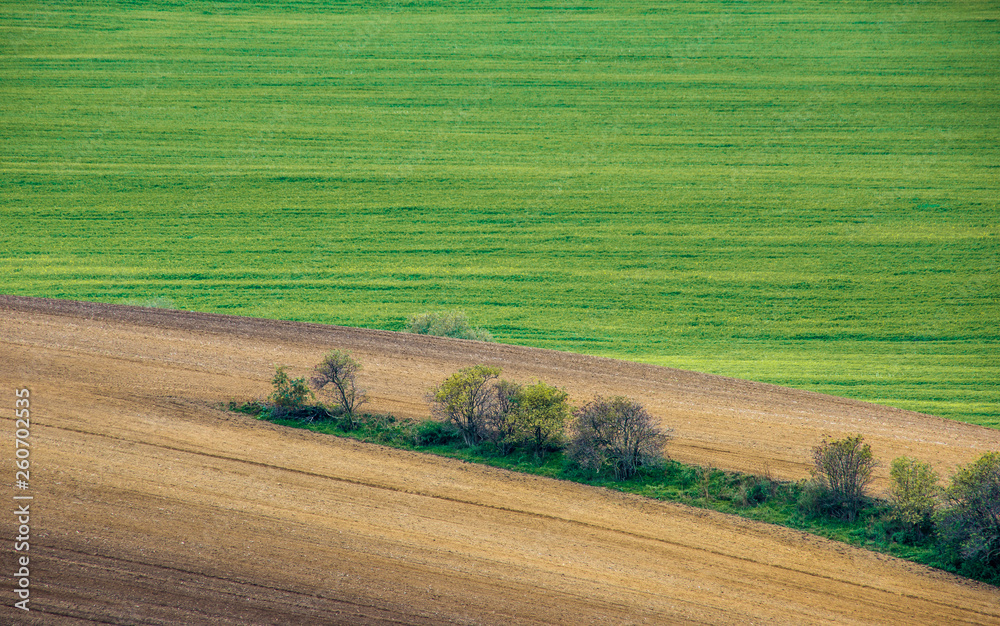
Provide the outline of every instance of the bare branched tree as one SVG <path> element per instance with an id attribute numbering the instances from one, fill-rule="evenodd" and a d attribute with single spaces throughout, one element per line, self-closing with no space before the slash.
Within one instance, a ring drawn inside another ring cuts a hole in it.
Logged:
<path id="1" fill-rule="evenodd" d="M 358 387 L 357 376 L 362 367 L 349 353 L 338 350 L 333 350 L 326 355 L 321 363 L 314 368 L 313 374 L 310 382 L 317 391 L 326 391 L 350 418 L 354 416 L 357 410 L 367 399 L 364 390 Z"/>
<path id="2" fill-rule="evenodd" d="M 572 459 L 580 466 L 598 472 L 609 467 L 618 480 L 630 478 L 642 466 L 656 465 L 664 459 L 664 448 L 669 438 L 669 430 L 661 428 L 655 419 L 638 402 L 621 396 L 608 399 L 599 397 L 576 411 L 571 427 L 569 453 Z"/>

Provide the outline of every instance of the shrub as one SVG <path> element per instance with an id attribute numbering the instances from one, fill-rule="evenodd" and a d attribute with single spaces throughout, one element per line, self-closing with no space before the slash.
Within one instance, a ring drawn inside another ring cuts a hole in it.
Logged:
<path id="1" fill-rule="evenodd" d="M 439 312 L 427 312 L 412 316 L 407 319 L 407 326 L 404 332 L 491 342 L 495 340 L 486 329 L 472 327 L 465 313 L 460 311 L 441 311 Z"/>
<path id="2" fill-rule="evenodd" d="M 962 569 L 968 573 L 992 582 L 1000 582 L 1000 452 L 990 452 L 957 472 L 945 492 L 948 505 L 939 520 L 938 529 L 946 550 L 962 563 Z"/>
<path id="3" fill-rule="evenodd" d="M 432 392 L 431 399 L 434 412 L 457 427 L 467 445 L 474 446 L 482 440 L 488 429 L 487 421 L 491 413 L 495 410 L 496 396 L 493 383 L 499 376 L 500 368 L 480 365 L 462 369 L 448 378 Z"/>
<path id="4" fill-rule="evenodd" d="M 304 378 L 291 379 L 283 367 L 276 367 L 276 372 L 272 382 L 274 389 L 268 400 L 273 404 L 276 417 L 280 417 L 288 413 L 301 409 L 308 398 L 312 396 Z"/>
<path id="5" fill-rule="evenodd" d="M 890 471 L 891 484 L 890 491 L 892 510 L 891 516 L 902 528 L 906 535 L 918 541 L 930 533 L 933 527 L 932 517 L 936 504 L 936 499 L 940 490 L 937 485 L 938 476 L 929 463 L 906 457 L 900 457 L 893 460 Z"/>
<path id="6" fill-rule="evenodd" d="M 830 441 L 825 440 L 813 450 L 816 480 L 825 492 L 819 500 L 819 505 L 830 514 L 853 521 L 865 500 L 865 490 L 874 478 L 873 473 L 878 464 L 871 452 L 870 446 L 864 443 L 862 435 L 858 434 L 840 440 Z"/>
<path id="7" fill-rule="evenodd" d="M 803 514 L 810 517 L 816 517 L 828 514 L 828 506 L 829 502 L 828 491 L 821 482 L 815 478 L 804 480 L 798 483 L 799 492 L 796 504 L 799 511 Z"/>
<path id="8" fill-rule="evenodd" d="M 581 467 L 598 473 L 610 468 L 619 481 L 633 476 L 639 467 L 657 465 L 663 461 L 663 450 L 669 438 L 669 431 L 660 428 L 654 419 L 639 403 L 627 398 L 619 396 L 608 399 L 599 397 L 576 411 L 571 427 L 569 450 L 570 458 Z"/>
<path id="9" fill-rule="evenodd" d="M 446 445 L 454 443 L 462 436 L 452 424 L 433 420 L 426 420 L 416 425 L 413 430 L 413 441 L 415 446 L 425 446 Z"/>
<path id="10" fill-rule="evenodd" d="M 358 425 L 354 419 L 357 410 L 367 399 L 364 390 L 359 388 L 357 382 L 357 374 L 363 368 L 349 353 L 338 350 L 334 350 L 326 354 L 322 362 L 315 366 L 311 380 L 312 386 L 318 391 L 323 391 L 329 388 L 329 393 L 348 418 L 352 426 Z"/>
<path id="11" fill-rule="evenodd" d="M 548 450 L 561 448 L 566 423 L 570 416 L 570 408 L 568 402 L 568 395 L 565 391 L 549 386 L 542 382 L 532 385 L 518 388 L 513 404 L 513 409 L 510 419 L 512 433 L 518 444 L 523 445 L 534 453 L 535 457 L 542 457 Z"/>

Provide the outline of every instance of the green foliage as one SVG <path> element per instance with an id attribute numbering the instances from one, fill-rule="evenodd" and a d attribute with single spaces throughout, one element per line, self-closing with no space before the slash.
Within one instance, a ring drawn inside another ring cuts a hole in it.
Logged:
<path id="1" fill-rule="evenodd" d="M 940 517 L 938 527 L 943 542 L 955 561 L 961 563 L 961 570 L 1000 585 L 1000 452 L 989 452 L 957 472 L 945 492 L 948 505 Z"/>
<path id="2" fill-rule="evenodd" d="M 452 445 L 462 440 L 462 435 L 453 424 L 434 420 L 426 420 L 419 423 L 413 430 L 413 442 L 417 447 L 434 446 L 443 446 Z"/>
<path id="3" fill-rule="evenodd" d="M 278 414 L 284 414 L 301 409 L 304 405 L 305 401 L 314 395 L 309 389 L 304 378 L 291 379 L 288 375 L 285 367 L 276 367 L 276 373 L 272 380 L 273 390 L 268 399 L 272 404 Z"/>
<path id="4" fill-rule="evenodd" d="M 532 385 L 521 387 L 515 397 L 514 404 L 515 408 L 510 419 L 515 440 L 529 450 L 537 457 L 543 456 L 546 452 L 561 448 L 563 444 L 565 426 L 571 413 L 566 392 L 539 381 Z"/>
<path id="5" fill-rule="evenodd" d="M 365 391 L 358 386 L 357 377 L 362 368 L 361 364 L 352 357 L 349 353 L 338 350 L 333 350 L 325 355 L 322 361 L 315 366 L 311 380 L 312 387 L 318 391 L 329 389 L 329 393 L 348 418 L 353 417 L 358 409 L 367 399 Z"/>
<path id="6" fill-rule="evenodd" d="M 913 540 L 920 540 L 933 530 L 933 515 L 940 489 L 938 485 L 938 476 L 929 463 L 906 457 L 898 457 L 892 461 L 890 472 L 891 485 L 890 492 L 893 519 L 900 524 Z"/>
<path id="7" fill-rule="evenodd" d="M 1000 365 L 997 214 L 1000 125 L 989 123 L 1000 105 L 1000 47 L 985 5 L 848 0 L 834 3 L 700 1 L 687 3 L 596 2 L 589 12 L 553 3 L 539 20 L 536 3 L 399 3 L 384 21 L 363 4 L 227 3 L 223 12 L 206 3 L 0 2 L 4 49 L 0 62 L 0 212 L 0 268 L 4 293 L 111 302 L 165 293 L 191 310 L 400 330 L 413 311 L 461 307 L 476 319 L 502 320 L 490 329 L 504 342 L 616 357 L 812 389 L 995 426 L 1000 425 Z"/>
<path id="8" fill-rule="evenodd" d="M 813 449 L 815 480 L 809 487 L 810 491 L 817 489 L 815 502 L 809 502 L 810 508 L 814 507 L 830 515 L 839 516 L 853 521 L 861 507 L 865 503 L 866 489 L 874 478 L 873 471 L 879 465 L 872 453 L 869 445 L 863 442 L 863 435 L 857 434 L 843 439 L 830 441 L 826 439 Z"/>
<path id="9" fill-rule="evenodd" d="M 490 342 L 494 341 L 493 336 L 485 329 L 472 327 L 465 313 L 461 311 L 443 311 L 441 312 L 428 312 L 409 317 L 405 331 L 411 333 L 483 341 Z"/>
<path id="10" fill-rule="evenodd" d="M 499 376 L 501 368 L 482 365 L 478 365 L 462 369 L 448 378 L 432 392 L 431 399 L 435 414 L 455 425 L 461 433 L 466 444 L 472 446 L 482 441 L 486 431 L 489 417 L 495 406 L 495 387 L 493 383 Z"/>
<path id="11" fill-rule="evenodd" d="M 617 479 L 622 480 L 633 476 L 640 467 L 654 466 L 663 462 L 664 448 L 669 438 L 668 430 L 662 429 L 651 415 L 636 401 L 619 396 L 607 399 L 599 397 L 574 412 L 570 436 L 569 453 L 574 462 L 581 467 L 597 473 L 609 468 Z"/>

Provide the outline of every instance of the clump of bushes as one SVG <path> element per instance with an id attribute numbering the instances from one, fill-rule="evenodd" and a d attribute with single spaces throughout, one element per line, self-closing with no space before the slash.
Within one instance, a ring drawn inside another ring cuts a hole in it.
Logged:
<path id="1" fill-rule="evenodd" d="M 838 440 L 823 440 L 821 444 L 813 448 L 814 478 L 803 486 L 799 507 L 810 513 L 827 515 L 853 521 L 867 498 L 866 490 L 874 478 L 874 471 L 878 464 L 868 444 L 864 443 L 862 435 L 858 434 Z"/>
<path id="2" fill-rule="evenodd" d="M 403 332 L 420 334 L 492 342 L 494 339 L 491 333 L 485 329 L 472 327 L 465 313 L 461 311 L 454 310 L 450 311 L 427 312 L 411 316 L 407 320 L 407 325 Z"/>
<path id="3" fill-rule="evenodd" d="M 307 399 L 313 396 L 306 383 L 304 378 L 293 379 L 288 376 L 285 367 L 277 367 L 272 382 L 274 388 L 268 399 L 276 416 L 280 417 L 301 410 Z"/>
<path id="4" fill-rule="evenodd" d="M 905 542 L 917 542 L 930 535 L 934 526 L 933 518 L 940 492 L 938 485 L 939 477 L 929 463 L 908 457 L 900 457 L 893 460 L 890 471 L 891 485 L 890 490 L 891 520 L 901 533 L 899 539 Z"/>
<path id="5" fill-rule="evenodd" d="M 1000 452 L 989 452 L 971 464 L 958 470 L 944 493 L 946 505 L 937 519 L 937 528 L 944 552 L 959 564 L 959 570 L 969 575 L 986 580 L 995 584 L 1000 583 Z"/>
<path id="6" fill-rule="evenodd" d="M 607 399 L 600 397 L 572 413 L 567 393 L 540 381 L 529 385 L 499 379 L 500 368 L 482 365 L 462 369 L 448 378 L 432 392 L 430 399 L 435 415 L 456 427 L 468 447 L 488 442 L 501 456 L 521 448 L 539 460 L 551 452 L 568 449 L 568 456 L 578 467 L 596 474 L 609 472 L 619 480 L 630 478 L 641 467 L 652 467 L 662 462 L 669 431 L 659 427 L 658 423 L 638 402 L 619 396 Z"/>
<path id="7" fill-rule="evenodd" d="M 971 577 L 995 584 L 1000 583 L 1000 452 L 989 452 L 967 466 L 959 469 L 944 490 L 939 485 L 939 477 L 929 463 L 907 457 L 895 458 L 891 464 L 889 500 L 880 504 L 868 497 L 866 489 L 878 464 L 860 434 L 839 440 L 825 441 L 813 450 L 815 466 L 814 478 L 800 484 L 798 502 L 800 511 L 812 516 L 826 516 L 853 521 L 863 506 L 873 505 L 869 515 L 881 515 L 877 524 L 895 543 L 933 545 L 941 564 Z"/>
<path id="8" fill-rule="evenodd" d="M 597 473 L 609 468 L 618 480 L 624 480 L 634 475 L 640 467 L 659 465 L 664 460 L 664 448 L 669 438 L 668 431 L 660 428 L 655 419 L 637 402 L 621 396 L 609 398 L 598 397 L 575 412 L 571 428 L 569 454 L 571 459 L 579 466 Z"/>

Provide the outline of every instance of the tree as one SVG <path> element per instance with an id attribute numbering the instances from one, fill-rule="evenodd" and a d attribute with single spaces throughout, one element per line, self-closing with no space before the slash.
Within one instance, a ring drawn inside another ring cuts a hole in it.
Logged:
<path id="1" fill-rule="evenodd" d="M 349 353 L 338 350 L 333 350 L 325 355 L 324 359 L 314 368 L 311 380 L 312 386 L 318 391 L 323 391 L 329 388 L 328 392 L 349 418 L 353 418 L 357 410 L 367 399 L 365 390 L 358 388 L 357 375 L 363 367 Z"/>
<path id="2" fill-rule="evenodd" d="M 488 407 L 485 414 L 483 438 L 493 443 L 499 453 L 504 456 L 510 453 L 518 443 L 517 424 L 514 417 L 520 403 L 523 387 L 518 383 L 505 380 L 497 380 L 490 391 L 493 395 L 492 401 L 487 403 Z"/>
<path id="3" fill-rule="evenodd" d="M 487 419 L 495 409 L 496 395 L 493 383 L 499 376 L 501 368 L 482 365 L 478 365 L 462 369 L 448 378 L 432 392 L 431 399 L 435 414 L 453 423 L 460 431 L 466 444 L 470 446 L 478 444 L 487 432 Z"/>
<path id="4" fill-rule="evenodd" d="M 273 404 L 275 413 L 279 417 L 290 412 L 300 409 L 312 394 L 307 385 L 304 378 L 292 379 L 288 376 L 285 367 L 276 367 L 276 372 L 272 382 L 274 389 L 268 399 Z"/>
<path id="5" fill-rule="evenodd" d="M 944 542 L 963 562 L 963 569 L 975 571 L 980 576 L 993 581 L 1000 581 L 1000 452 L 988 452 L 973 463 L 958 470 L 945 492 L 948 508 L 944 511 L 938 524 L 939 532 Z"/>
<path id="6" fill-rule="evenodd" d="M 569 454 L 574 462 L 583 468 L 590 469 L 597 473 L 607 468 L 611 469 L 619 481 L 633 476 L 639 467 L 655 465 L 663 461 L 663 450 L 669 438 L 669 430 L 661 428 L 656 421 L 639 403 L 625 397 L 618 396 L 608 399 L 599 397 L 576 411 L 571 427 Z"/>
<path id="7" fill-rule="evenodd" d="M 826 509 L 834 515 L 853 521 L 864 501 L 866 488 L 874 478 L 873 473 L 878 464 L 872 453 L 869 445 L 863 442 L 863 436 L 858 434 L 839 440 L 829 441 L 824 438 L 823 442 L 813 449 L 816 476 L 827 498 Z"/>
<path id="8" fill-rule="evenodd" d="M 893 509 L 892 516 L 910 533 L 914 534 L 919 539 L 929 533 L 933 526 L 932 517 L 937 501 L 937 496 L 940 490 L 937 484 L 939 477 L 930 464 L 908 457 L 898 457 L 892 461 L 890 472 L 891 483 L 890 496 Z"/>
<path id="9" fill-rule="evenodd" d="M 485 329 L 472 327 L 465 313 L 461 311 L 440 311 L 422 313 L 408 318 L 405 332 L 430 335 L 491 342 L 494 340 L 491 334 Z"/>
<path id="10" fill-rule="evenodd" d="M 571 415 L 566 392 L 539 381 L 534 385 L 518 388 L 511 417 L 513 435 L 518 443 L 524 445 L 538 457 L 543 456 L 547 450 L 559 447 L 565 429 L 565 425 Z"/>

